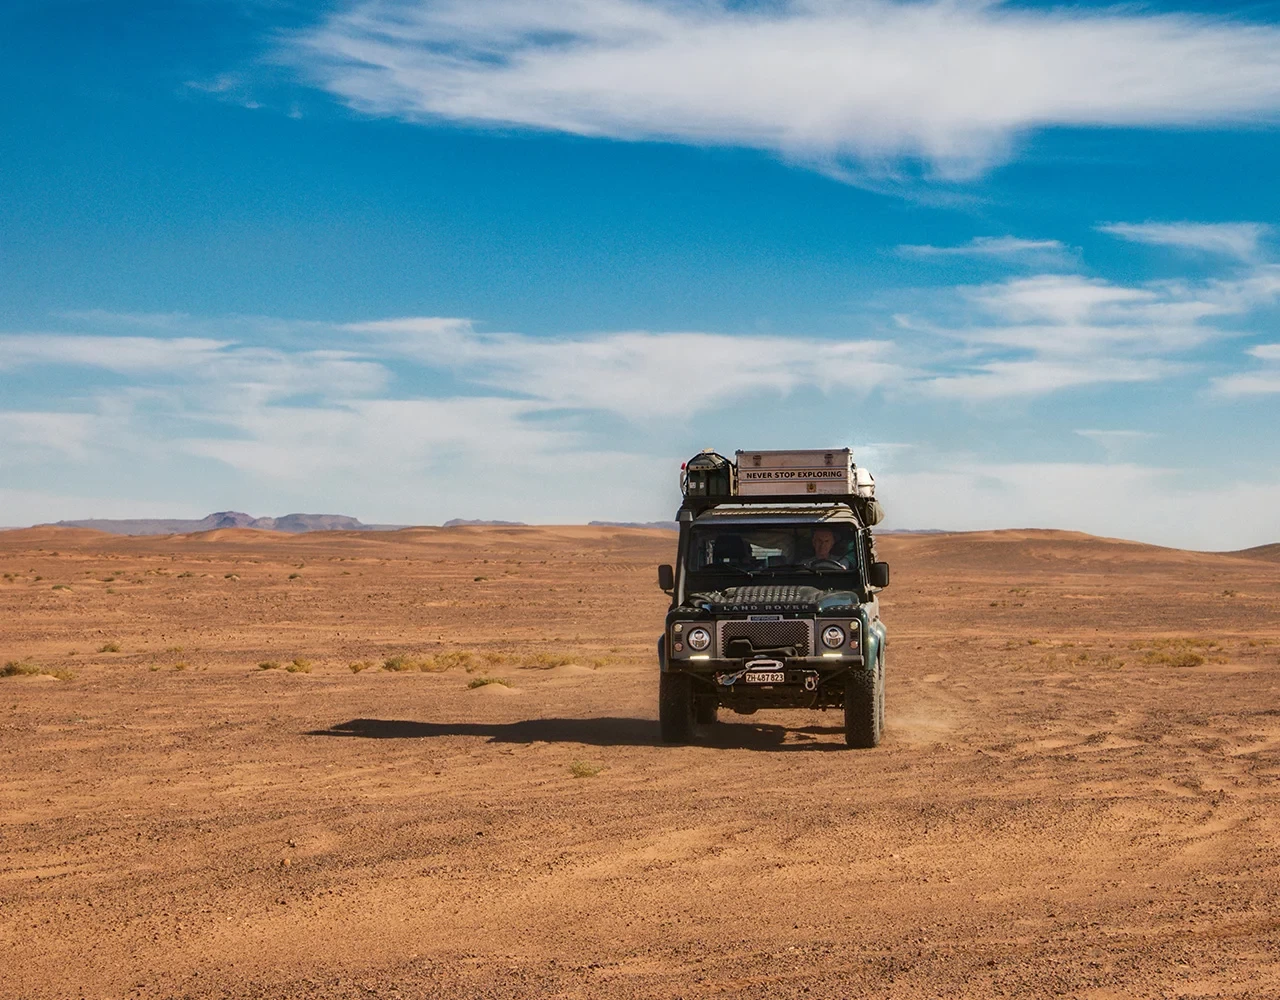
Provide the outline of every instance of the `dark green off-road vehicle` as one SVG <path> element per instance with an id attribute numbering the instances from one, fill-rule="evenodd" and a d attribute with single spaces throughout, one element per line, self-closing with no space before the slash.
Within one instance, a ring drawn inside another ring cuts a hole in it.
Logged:
<path id="1" fill-rule="evenodd" d="M 711 496 L 695 485 L 677 513 L 679 532 L 676 563 L 659 567 L 659 584 L 673 597 L 658 650 L 660 663 L 659 715 L 662 739 L 675 744 L 692 740 L 696 725 L 715 722 L 720 707 L 749 715 L 762 708 L 843 709 L 847 745 L 868 749 L 879 744 L 883 730 L 886 629 L 879 616 L 878 591 L 889 584 L 889 566 L 875 559 L 871 526 L 883 515 L 877 502 L 864 494 L 827 492 L 809 497 L 793 493 L 740 495 L 734 484 Z"/>

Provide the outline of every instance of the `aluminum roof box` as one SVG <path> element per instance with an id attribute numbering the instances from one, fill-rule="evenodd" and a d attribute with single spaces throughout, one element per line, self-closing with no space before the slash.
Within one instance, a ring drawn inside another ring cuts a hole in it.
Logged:
<path id="1" fill-rule="evenodd" d="M 834 449 L 737 451 L 738 494 L 744 496 L 760 495 L 781 496 L 845 495 L 874 496 L 874 481 L 869 472 L 854 466 L 851 448 Z"/>

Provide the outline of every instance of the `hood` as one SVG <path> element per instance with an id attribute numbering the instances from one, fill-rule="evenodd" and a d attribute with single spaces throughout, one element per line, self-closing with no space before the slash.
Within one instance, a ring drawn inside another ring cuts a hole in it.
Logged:
<path id="1" fill-rule="evenodd" d="M 770 612 L 774 613 L 839 612 L 858 607 L 859 601 L 857 595 L 847 590 L 823 590 L 816 587 L 803 585 L 746 585 L 713 592 L 691 595 L 689 603 L 713 612 L 733 614 Z"/>

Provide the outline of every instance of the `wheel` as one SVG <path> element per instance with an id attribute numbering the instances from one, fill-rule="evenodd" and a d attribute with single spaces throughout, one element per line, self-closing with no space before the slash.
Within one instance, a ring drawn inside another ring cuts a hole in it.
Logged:
<path id="1" fill-rule="evenodd" d="M 873 748 L 879 744 L 882 730 L 882 692 L 881 673 L 878 667 L 871 670 L 856 670 L 851 672 L 846 682 L 844 709 L 846 744 L 854 748 Z"/>
<path id="2" fill-rule="evenodd" d="M 661 738 L 665 743 L 686 743 L 692 740 L 695 720 L 692 680 L 686 673 L 660 673 L 659 715 Z"/>
<path id="3" fill-rule="evenodd" d="M 695 720 L 697 724 L 704 725 L 715 724 L 718 720 L 718 701 L 712 697 L 695 698 Z"/>
<path id="4" fill-rule="evenodd" d="M 885 671 L 882 653 L 878 661 L 878 675 L 879 709 L 878 714 L 879 732 L 882 738 L 886 722 L 885 699 L 885 692 L 886 688 L 885 677 Z"/>

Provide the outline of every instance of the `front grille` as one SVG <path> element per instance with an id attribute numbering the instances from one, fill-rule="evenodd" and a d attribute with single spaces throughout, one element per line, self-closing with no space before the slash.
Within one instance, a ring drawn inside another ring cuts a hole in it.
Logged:
<path id="1" fill-rule="evenodd" d="M 729 619 L 717 622 L 717 649 L 723 657 L 727 642 L 744 637 L 750 641 L 755 650 L 795 646 L 797 655 L 811 655 L 813 647 L 813 628 L 811 620 L 795 619 L 765 622 Z"/>

